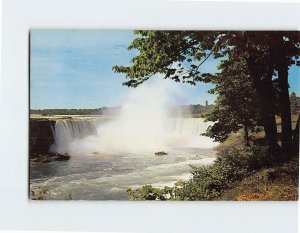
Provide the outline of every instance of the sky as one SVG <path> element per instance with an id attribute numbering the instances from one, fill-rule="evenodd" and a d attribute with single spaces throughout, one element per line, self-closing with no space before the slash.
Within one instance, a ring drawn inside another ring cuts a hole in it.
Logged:
<path id="1" fill-rule="evenodd" d="M 119 30 L 32 30 L 30 34 L 30 95 L 31 109 L 72 108 L 80 109 L 83 108 L 94 108 L 120 106 L 133 89 L 121 85 L 125 80 L 125 74 L 117 74 L 112 71 L 113 65 L 129 65 L 132 58 L 137 55 L 137 51 L 128 51 L 127 49 L 134 37 L 133 31 Z M 188 84 L 176 83 L 180 89 L 184 94 L 184 100 L 179 104 L 200 104 L 204 105 L 206 100 L 211 104 L 217 97 L 206 92 L 214 86 L 210 84 L 199 83 L 195 87 Z M 291 67 L 289 79 L 290 81 L 290 91 L 294 91 L 299 96 L 300 92 L 299 68 Z M 208 59 L 199 70 L 203 72 L 215 72 L 218 61 L 212 59 Z"/>

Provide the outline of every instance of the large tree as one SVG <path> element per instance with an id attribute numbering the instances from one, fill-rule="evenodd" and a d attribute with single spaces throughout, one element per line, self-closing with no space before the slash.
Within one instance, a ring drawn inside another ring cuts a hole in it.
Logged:
<path id="1" fill-rule="evenodd" d="M 288 71 L 291 65 L 295 63 L 295 59 L 297 59 L 300 54 L 300 49 L 299 51 L 300 43 L 299 32 L 278 32 L 273 36 L 275 37 L 274 42 L 272 46 L 275 52 L 274 57 L 275 68 L 278 73 L 278 78 L 280 101 L 280 112 L 282 124 L 282 146 L 284 151 L 289 155 L 290 149 L 290 144 L 292 141 L 292 132 L 291 113 L 291 109 L 289 96 L 289 92 Z"/>
<path id="2" fill-rule="evenodd" d="M 299 57 L 299 51 L 300 43 L 299 32 L 293 31 L 268 31 L 252 32 L 243 32 L 240 40 L 239 38 L 236 43 L 236 48 L 244 52 L 246 60 L 260 98 L 261 100 L 261 111 L 264 118 L 264 125 L 270 147 L 272 148 L 272 145 L 277 145 L 275 115 L 275 108 L 271 105 L 276 102 L 275 100 L 274 85 L 276 85 L 279 94 L 278 96 L 279 112 L 282 122 L 282 133 L 281 137 L 283 153 L 289 154 L 289 150 L 292 139 L 291 111 L 290 108 L 289 96 L 288 71 L 290 66 L 296 62 Z"/>

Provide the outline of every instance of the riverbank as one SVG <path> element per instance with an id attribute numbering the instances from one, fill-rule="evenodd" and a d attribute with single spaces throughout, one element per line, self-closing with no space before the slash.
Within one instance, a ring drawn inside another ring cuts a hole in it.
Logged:
<path id="1" fill-rule="evenodd" d="M 128 198 L 131 200 L 215 200 L 246 201 L 260 201 L 267 200 L 294 201 L 298 200 L 298 183 L 299 171 L 298 150 L 294 151 L 293 156 L 288 159 L 282 159 L 280 162 L 270 155 L 266 146 L 256 144 L 254 140 L 250 146 L 245 145 L 242 132 L 231 135 L 227 141 L 215 148 L 217 155 L 215 162 L 211 165 L 205 166 L 191 166 L 191 177 L 188 181 L 180 180 L 173 186 L 158 188 L 150 184 L 146 185 L 139 189 L 128 189 Z"/>

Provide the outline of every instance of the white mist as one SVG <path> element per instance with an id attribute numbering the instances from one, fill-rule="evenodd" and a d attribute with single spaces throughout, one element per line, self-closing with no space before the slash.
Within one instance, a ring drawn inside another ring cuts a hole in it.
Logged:
<path id="1" fill-rule="evenodd" d="M 71 126 L 72 130 L 68 129 L 66 122 L 63 124 L 56 124 L 64 127 L 62 128 L 55 128 L 55 136 L 56 143 L 52 149 L 59 153 L 67 153 L 71 155 L 76 155 L 93 153 L 106 154 L 119 154 L 126 153 L 128 154 L 149 153 L 153 154 L 158 151 L 163 151 L 167 152 L 173 149 L 184 148 L 211 148 L 216 145 L 210 138 L 200 136 L 210 124 L 198 118 L 183 118 L 180 112 L 170 115 L 170 107 L 175 106 L 182 102 L 183 95 L 178 87 L 178 83 L 168 80 L 157 79 L 151 82 L 146 83 L 132 90 L 130 94 L 122 105 L 122 109 L 120 114 L 108 121 L 102 122 L 98 124 L 94 123 L 97 133 L 93 135 L 87 135 L 86 130 L 82 136 L 78 135 L 78 129 L 83 128 L 77 125 L 73 134 L 74 122 Z"/>

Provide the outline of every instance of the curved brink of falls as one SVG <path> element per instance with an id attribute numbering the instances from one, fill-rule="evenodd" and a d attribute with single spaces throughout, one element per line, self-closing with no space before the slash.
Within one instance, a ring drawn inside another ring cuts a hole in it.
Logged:
<path id="1" fill-rule="evenodd" d="M 110 118 L 98 117 L 94 119 L 84 120 L 58 120 L 55 124 L 53 131 L 54 131 L 55 144 L 51 147 L 51 151 L 63 154 L 67 153 L 71 155 L 75 155 L 93 153 L 113 154 L 128 153 L 134 153 L 163 151 L 167 151 L 173 148 L 212 148 L 215 144 L 210 138 L 199 136 L 206 130 L 208 126 L 212 124 L 211 122 L 206 122 L 201 118 L 169 118 L 157 125 L 147 125 L 147 121 L 145 124 L 127 125 L 118 119 Z"/>

